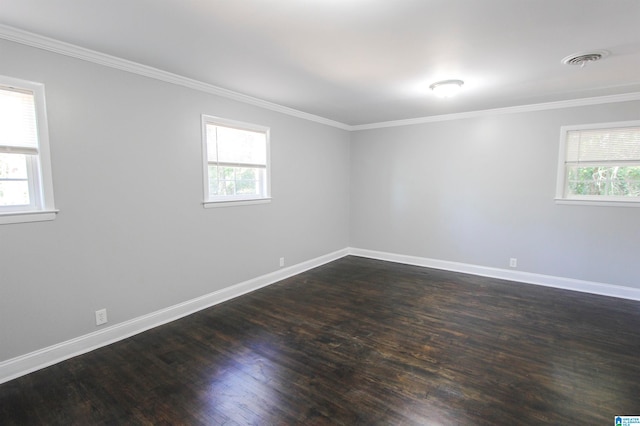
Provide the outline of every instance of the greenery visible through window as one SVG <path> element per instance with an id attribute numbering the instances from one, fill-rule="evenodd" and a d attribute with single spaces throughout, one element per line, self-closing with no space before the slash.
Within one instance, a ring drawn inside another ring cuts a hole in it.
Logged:
<path id="1" fill-rule="evenodd" d="M 268 157 L 269 129 L 264 127 L 206 116 L 203 116 L 204 147 L 206 162 L 206 172 L 205 201 L 215 202 L 224 201 L 236 201 L 264 199 L 269 197 L 269 182 Z"/>
<path id="2" fill-rule="evenodd" d="M 621 201 L 640 202 L 640 122 L 626 122 L 595 126 L 575 126 L 563 128 L 563 146 L 561 152 L 561 175 L 564 182 L 560 198 L 568 199 L 602 201 Z"/>

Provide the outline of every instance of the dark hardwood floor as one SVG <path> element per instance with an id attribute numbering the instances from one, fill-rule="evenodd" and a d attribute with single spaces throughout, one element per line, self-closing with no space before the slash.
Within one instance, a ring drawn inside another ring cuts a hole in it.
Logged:
<path id="1" fill-rule="evenodd" d="M 0 385 L 0 425 L 58 424 L 63 425 L 120 424 L 328 425 L 611 425 L 615 415 L 640 415 L 640 303 L 354 257 L 346 257 L 250 294 L 4 384 Z"/>

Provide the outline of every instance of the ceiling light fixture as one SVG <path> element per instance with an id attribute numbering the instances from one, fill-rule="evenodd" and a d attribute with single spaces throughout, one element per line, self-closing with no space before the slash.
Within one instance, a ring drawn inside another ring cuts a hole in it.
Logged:
<path id="1" fill-rule="evenodd" d="M 453 96 L 459 92 L 461 88 L 464 83 L 462 80 L 445 80 L 431 84 L 430 88 L 436 96 L 443 98 L 448 98 Z"/>

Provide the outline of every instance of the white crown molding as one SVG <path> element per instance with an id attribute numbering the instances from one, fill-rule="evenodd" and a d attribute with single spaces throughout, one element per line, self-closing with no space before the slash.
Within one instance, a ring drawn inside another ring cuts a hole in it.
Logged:
<path id="1" fill-rule="evenodd" d="M 109 55 L 5 25 L 0 24 L 0 38 L 71 57 L 170 83 L 241 102 L 255 106 L 348 131 L 355 131 L 414 125 L 479 117 L 500 114 L 519 113 L 575 107 L 640 100 L 640 92 L 578 99 L 472 111 L 460 113 L 420 117 L 416 118 L 358 125 L 350 125 L 246 95 L 196 80 L 124 59 Z"/>
<path id="2" fill-rule="evenodd" d="M 131 61 L 95 51 L 12 27 L 0 24 L 0 38 L 48 51 L 128 72 L 196 90 L 230 99 L 277 112 L 345 130 L 350 130 L 350 126 L 339 122 L 260 99 L 196 80 Z"/>
<path id="3" fill-rule="evenodd" d="M 549 110 L 596 105 L 640 100 L 640 92 L 634 92 L 630 93 L 586 98 L 561 101 L 542 103 L 492 109 L 480 110 L 458 113 L 431 116 L 359 125 L 348 126 L 350 131 L 356 131 L 405 126 L 480 117 L 493 115 L 531 112 Z"/>
<path id="4" fill-rule="evenodd" d="M 623 286 L 587 281 L 568 278 L 489 267 L 406 255 L 355 248 L 348 248 L 349 255 L 393 262 L 468 274 L 506 280 L 516 283 L 532 284 L 605 296 L 640 301 L 640 289 Z"/>

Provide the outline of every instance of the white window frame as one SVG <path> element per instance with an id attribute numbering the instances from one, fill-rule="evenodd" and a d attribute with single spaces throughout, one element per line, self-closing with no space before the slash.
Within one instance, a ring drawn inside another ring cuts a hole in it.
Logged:
<path id="1" fill-rule="evenodd" d="M 0 206 L 0 225 L 5 224 L 46 221 L 55 219 L 57 211 L 55 208 L 53 190 L 53 184 L 48 131 L 48 125 L 46 112 L 45 91 L 43 84 L 5 76 L 0 76 L 0 87 L 33 93 L 35 106 L 37 141 L 38 145 L 37 154 L 27 156 L 27 175 L 30 191 L 30 205 L 14 206 Z"/>
<path id="2" fill-rule="evenodd" d="M 560 144 L 558 160 L 556 192 L 555 200 L 557 204 L 591 205 L 596 206 L 611 206 L 640 207 L 640 198 L 636 199 L 619 197 L 595 196 L 567 196 L 566 191 L 566 184 L 567 174 L 566 170 L 567 160 L 566 156 L 567 144 L 567 138 L 570 131 L 583 130 L 612 129 L 630 127 L 640 127 L 640 120 L 614 122 L 591 124 L 562 126 L 560 133 Z"/>
<path id="3" fill-rule="evenodd" d="M 203 169 L 203 194 L 204 200 L 202 205 L 206 208 L 223 207 L 269 203 L 271 201 L 270 148 L 270 128 L 265 126 L 233 120 L 203 114 L 201 119 L 202 137 Z M 266 143 L 265 192 L 264 196 L 248 195 L 250 196 L 222 196 L 211 198 L 209 194 L 209 183 L 207 131 L 206 125 L 213 125 L 263 133 L 266 135 Z"/>

